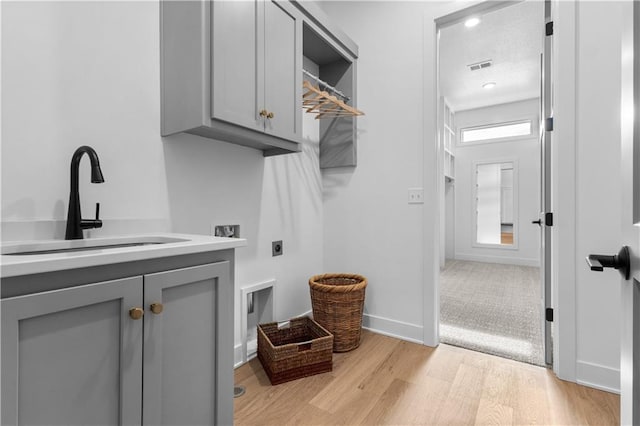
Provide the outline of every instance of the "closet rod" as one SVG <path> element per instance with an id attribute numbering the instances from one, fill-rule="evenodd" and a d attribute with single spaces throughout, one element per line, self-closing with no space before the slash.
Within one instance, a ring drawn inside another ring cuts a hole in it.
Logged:
<path id="1" fill-rule="evenodd" d="M 313 74 L 304 69 L 303 68 L 303 73 L 309 77 L 313 79 L 321 85 L 325 87 L 325 89 L 328 89 L 337 95 L 341 97 L 346 101 L 350 101 L 350 97 L 347 96 L 339 90 L 329 84 Z"/>

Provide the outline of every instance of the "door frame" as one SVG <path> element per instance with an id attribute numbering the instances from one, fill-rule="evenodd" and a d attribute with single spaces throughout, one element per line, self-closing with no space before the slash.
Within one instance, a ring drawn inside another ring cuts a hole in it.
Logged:
<path id="1" fill-rule="evenodd" d="M 553 335 L 553 371 L 559 378 L 576 382 L 576 350 L 575 333 L 576 259 L 575 255 L 576 231 L 573 222 L 576 216 L 575 201 L 576 142 L 575 133 L 575 52 L 576 6 L 574 2 L 552 0 L 552 19 L 554 23 L 554 49 L 552 59 L 554 66 L 550 77 L 554 83 L 553 103 L 555 117 L 561 116 L 561 120 L 554 124 L 552 139 L 563 140 L 562 144 L 552 144 L 551 157 L 552 168 L 551 173 L 552 209 L 555 223 L 551 230 L 551 246 L 555 248 L 551 256 L 552 296 L 554 310 Z M 516 1 L 484 1 L 471 5 L 453 5 L 452 9 L 438 15 L 427 14 L 424 19 L 425 41 L 425 52 L 423 64 L 425 74 L 424 105 L 424 130 L 432 129 L 432 133 L 425 132 L 424 167 L 425 195 L 433 194 L 437 206 L 432 209 L 424 208 L 424 246 L 423 343 L 435 347 L 440 343 L 439 334 L 440 299 L 439 295 L 440 267 L 440 223 L 444 189 L 439 180 L 442 170 L 440 160 L 441 148 L 438 143 L 430 144 L 429 141 L 438 141 L 437 105 L 439 97 L 438 78 L 438 27 L 462 19 L 469 14 L 492 11 L 518 2 Z M 558 288 L 557 282 L 563 282 L 562 288 Z M 563 56 L 558 55 L 559 50 L 563 52 Z"/>
<path id="2" fill-rule="evenodd" d="M 552 133 L 551 154 L 552 193 L 551 206 L 554 213 L 554 225 L 551 229 L 551 244 L 553 248 L 551 260 L 552 288 L 552 298 L 554 310 L 553 335 L 553 351 L 554 355 L 553 370 L 559 378 L 575 382 L 577 358 L 576 345 L 576 273 L 577 263 L 575 218 L 576 214 L 576 89 L 575 81 L 576 73 L 576 3 L 557 0 L 552 0 L 552 19 L 554 23 L 554 46 L 552 60 L 554 66 L 551 73 L 553 84 L 554 129 Z M 563 282 L 562 288 L 557 284 Z"/>

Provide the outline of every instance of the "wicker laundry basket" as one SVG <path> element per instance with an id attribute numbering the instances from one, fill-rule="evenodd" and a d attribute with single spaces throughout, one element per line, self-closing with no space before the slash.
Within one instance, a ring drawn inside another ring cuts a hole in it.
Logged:
<path id="1" fill-rule="evenodd" d="M 280 328 L 277 322 L 258 325 L 258 357 L 273 386 L 274 385 L 320 373 L 332 371 L 332 350 L 333 336 L 316 322 L 308 317 L 298 317 L 290 320 L 288 326 Z"/>
<path id="2" fill-rule="evenodd" d="M 309 279 L 310 290 L 314 320 L 334 335 L 333 352 L 344 352 L 352 350 L 358 347 L 360 343 L 365 292 L 367 280 L 364 276 L 355 274 L 334 273 L 317 275 Z"/>

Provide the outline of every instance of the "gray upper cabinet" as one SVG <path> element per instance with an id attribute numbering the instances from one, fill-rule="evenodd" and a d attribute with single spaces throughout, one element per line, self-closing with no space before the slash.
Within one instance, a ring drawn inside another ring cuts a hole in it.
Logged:
<path id="1" fill-rule="evenodd" d="M 303 57 L 314 62 L 319 70 L 319 77 L 348 96 L 350 105 L 356 106 L 356 64 L 358 53 L 357 45 L 328 19 L 326 14 L 311 2 L 263 0 L 232 1 L 228 0 L 161 0 L 161 108 L 163 136 L 185 132 L 262 150 L 265 156 L 299 152 L 302 139 L 302 69 Z M 352 166 L 357 165 L 356 138 L 356 117 L 341 117 L 320 120 L 320 168 Z"/>
<path id="2" fill-rule="evenodd" d="M 259 69 L 262 56 L 259 52 L 260 43 L 257 36 L 258 29 L 256 24 L 263 14 L 259 14 L 258 2 L 252 1 L 215 1 L 211 4 L 212 10 L 212 48 L 215 53 L 212 59 L 212 117 L 258 131 L 264 130 L 264 121 L 259 115 L 259 111 L 264 103 L 263 82 L 259 82 Z"/>
<path id="3" fill-rule="evenodd" d="M 264 31 L 264 76 L 265 109 L 267 116 L 265 132 L 277 137 L 300 140 L 301 136 L 302 94 L 301 80 L 302 60 L 302 27 L 301 20 L 296 17 L 297 12 L 290 3 L 268 0 L 263 3 L 264 7 L 265 26 Z"/>
<path id="4" fill-rule="evenodd" d="M 263 150 L 265 156 L 299 151 L 301 138 L 301 102 L 302 23 L 300 12 L 288 2 L 256 0 L 248 1 L 161 1 L 162 136 L 185 132 Z"/>
<path id="5" fill-rule="evenodd" d="M 211 4 L 212 10 L 212 118 L 235 124 L 285 140 L 299 141 L 301 137 L 301 24 L 296 11 L 289 3 L 270 1 L 215 1 Z"/>

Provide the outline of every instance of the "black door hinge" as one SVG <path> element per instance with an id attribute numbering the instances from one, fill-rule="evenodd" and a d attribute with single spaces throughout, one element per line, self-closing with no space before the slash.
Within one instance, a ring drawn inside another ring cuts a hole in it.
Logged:
<path id="1" fill-rule="evenodd" d="M 545 225 L 548 226 L 553 226 L 553 214 L 552 212 L 548 212 L 546 213 L 545 214 Z"/>
<path id="2" fill-rule="evenodd" d="M 545 311 L 545 317 L 546 321 L 551 322 L 553 322 L 554 313 L 553 308 L 546 308 Z"/>
<path id="3" fill-rule="evenodd" d="M 550 118 L 546 118 L 544 124 L 544 130 L 547 131 L 553 131 L 554 125 L 554 121 L 553 117 L 548 117 Z"/>
<path id="4" fill-rule="evenodd" d="M 553 21 L 549 21 L 551 22 L 546 23 L 545 28 L 545 32 L 546 36 L 549 36 L 553 35 L 554 25 Z"/>

